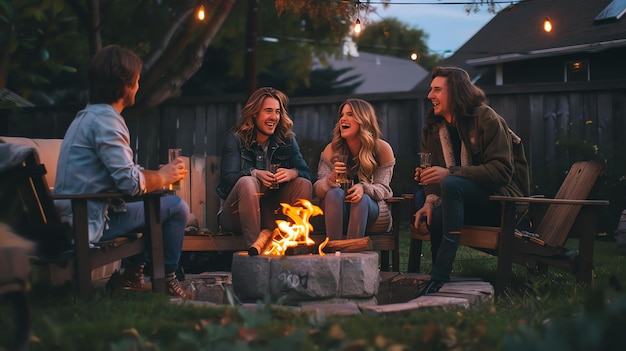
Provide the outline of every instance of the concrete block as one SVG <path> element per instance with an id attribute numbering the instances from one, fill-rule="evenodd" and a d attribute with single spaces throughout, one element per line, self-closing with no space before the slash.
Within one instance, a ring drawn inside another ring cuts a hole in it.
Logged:
<path id="1" fill-rule="evenodd" d="M 272 256 L 250 256 L 245 252 L 237 252 L 233 254 L 232 275 L 233 288 L 239 299 L 244 300 L 254 300 L 263 299 L 266 295 L 270 294 L 270 283 L 269 279 L 271 272 L 271 268 Z"/>
<path id="2" fill-rule="evenodd" d="M 288 301 L 315 300 L 330 298 L 336 296 L 338 292 L 341 262 L 341 258 L 337 256 L 300 255 L 302 256 L 287 256 L 274 258 L 271 263 L 271 274 L 270 281 L 272 298 L 276 298 L 284 296 Z M 235 281 L 234 275 L 232 280 Z"/>
<path id="3" fill-rule="evenodd" d="M 378 291 L 380 280 L 380 273 L 378 267 L 378 253 L 374 252 L 362 252 L 357 254 L 341 253 L 341 265 L 340 282 L 339 297 L 353 298 L 370 297 L 375 296 Z"/>

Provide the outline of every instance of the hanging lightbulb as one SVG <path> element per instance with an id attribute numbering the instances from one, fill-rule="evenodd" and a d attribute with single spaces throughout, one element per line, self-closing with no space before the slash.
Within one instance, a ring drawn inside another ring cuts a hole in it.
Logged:
<path id="1" fill-rule="evenodd" d="M 361 32 L 362 28 L 361 29 L 361 24 L 360 19 L 357 18 L 354 29 L 354 32 L 358 34 Z"/>
<path id="2" fill-rule="evenodd" d="M 203 5 L 200 5 L 197 10 L 196 15 L 197 19 L 201 21 L 203 21 L 205 18 L 206 13 L 205 9 Z"/>
<path id="3" fill-rule="evenodd" d="M 549 17 L 545 17 L 544 23 L 543 27 L 545 32 L 551 32 L 552 28 L 552 25 L 550 20 Z"/>

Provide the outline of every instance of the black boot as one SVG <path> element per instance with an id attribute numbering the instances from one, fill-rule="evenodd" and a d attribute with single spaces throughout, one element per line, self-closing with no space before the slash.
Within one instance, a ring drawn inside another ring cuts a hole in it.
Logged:
<path id="1" fill-rule="evenodd" d="M 460 240 L 460 235 L 453 235 L 451 240 L 448 238 L 444 237 L 437 252 L 436 260 L 434 263 L 430 274 L 433 280 L 441 282 L 447 282 L 449 281 Z"/>

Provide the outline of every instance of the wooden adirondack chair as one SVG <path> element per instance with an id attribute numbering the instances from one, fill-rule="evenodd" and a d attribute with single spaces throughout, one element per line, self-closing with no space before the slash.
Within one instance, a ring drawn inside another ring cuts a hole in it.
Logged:
<path id="1" fill-rule="evenodd" d="M 17 234 L 21 235 L 35 242 L 38 248 L 38 254 L 48 260 L 58 262 L 59 258 L 68 254 L 67 248 L 74 257 L 75 269 L 79 297 L 88 296 L 93 290 L 91 275 L 93 269 L 126 257 L 149 251 L 152 257 L 151 274 L 153 291 L 165 293 L 165 276 L 160 214 L 160 198 L 163 194 L 157 192 L 134 198 L 115 193 L 74 195 L 51 195 L 45 176 L 47 168 L 39 162 L 38 154 L 34 151 L 18 165 L 0 172 L 0 220 L 13 227 Z M 128 201 L 144 200 L 146 217 L 146 230 L 139 234 L 133 233 L 126 237 L 100 243 L 95 247 L 90 247 L 88 231 L 87 200 L 105 200 L 118 197 Z M 71 199 L 73 210 L 73 224 L 72 228 L 62 222 L 54 206 L 53 199 Z"/>
<path id="2" fill-rule="evenodd" d="M 510 282 L 512 263 L 517 263 L 526 266 L 530 271 L 545 273 L 550 265 L 574 274 L 579 282 L 592 284 L 594 238 L 596 234 L 595 225 L 595 205 L 609 205 L 609 201 L 599 200 L 586 200 L 594 184 L 604 169 L 604 164 L 596 161 L 580 161 L 572 166 L 556 195 L 553 199 L 541 197 L 519 197 L 491 196 L 489 199 L 502 202 L 502 218 L 500 227 L 465 226 L 462 231 L 460 244 L 478 249 L 498 257 L 494 289 L 499 295 Z M 542 219 L 533 226 L 533 233 L 516 230 L 520 205 L 547 205 L 548 207 Z M 422 240 L 430 240 L 430 236 L 411 225 L 411 244 L 409 254 L 409 272 L 419 272 Z M 568 238 L 579 238 L 578 251 L 566 248 L 565 244 Z"/>

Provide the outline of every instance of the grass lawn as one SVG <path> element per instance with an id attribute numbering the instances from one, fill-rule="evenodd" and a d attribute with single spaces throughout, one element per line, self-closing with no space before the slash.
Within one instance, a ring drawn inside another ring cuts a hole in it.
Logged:
<path id="1" fill-rule="evenodd" d="M 491 305 L 464 310 L 429 309 L 400 314 L 376 316 L 363 315 L 343 316 L 299 314 L 287 307 L 270 309 L 270 305 L 260 302 L 257 310 L 236 306 L 202 307 L 189 304 L 179 305 L 170 303 L 167 297 L 150 293 L 136 293 L 120 292 L 110 297 L 100 291 L 91 299 L 84 301 L 76 299 L 70 287 L 51 289 L 32 289 L 28 295 L 31 307 L 32 331 L 30 350 L 328 350 L 551 350 L 622 350 L 626 344 L 626 295 L 618 285 L 626 283 L 626 256 L 617 256 L 615 242 L 596 241 L 594 287 L 577 286 L 572 275 L 552 269 L 546 277 L 527 277 L 524 268 L 515 267 L 513 282 L 508 292 Z M 494 258 L 463 246 L 459 252 L 453 275 L 479 277 L 486 280 L 493 279 L 496 262 Z M 11 319 L 12 311 L 5 301 L 0 300 L 0 350 L 7 349 L 15 330 Z M 408 229 L 403 227 L 401 268 L 406 269 L 408 250 Z M 422 273 L 429 270 L 429 247 L 425 244 Z"/>

